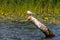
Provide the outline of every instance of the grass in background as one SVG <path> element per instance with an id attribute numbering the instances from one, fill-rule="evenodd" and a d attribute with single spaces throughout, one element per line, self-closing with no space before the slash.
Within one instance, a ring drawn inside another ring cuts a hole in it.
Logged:
<path id="1" fill-rule="evenodd" d="M 22 21 L 26 21 L 27 17 L 28 17 L 27 12 L 29 10 L 35 13 L 34 16 L 38 19 L 42 21 L 51 22 L 53 22 L 60 21 L 60 0 L 0 0 L 0 21 L 18 21 L 18 22 Z"/>

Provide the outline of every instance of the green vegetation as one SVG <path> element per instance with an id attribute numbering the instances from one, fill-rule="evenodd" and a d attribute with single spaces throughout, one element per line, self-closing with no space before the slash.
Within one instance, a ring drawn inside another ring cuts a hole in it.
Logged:
<path id="1" fill-rule="evenodd" d="M 53 22 L 58 21 L 60 21 L 60 0 L 0 0 L 0 21 L 8 21 L 6 20 L 11 21 L 26 21 L 27 17 L 28 17 L 27 12 L 29 10 L 35 13 L 35 15 L 34 16 L 38 19 L 42 21 L 52 22 L 51 21 Z"/>

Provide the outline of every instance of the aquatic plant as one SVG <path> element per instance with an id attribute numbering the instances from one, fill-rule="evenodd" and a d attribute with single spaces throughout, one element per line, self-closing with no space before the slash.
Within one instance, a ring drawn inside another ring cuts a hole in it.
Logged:
<path id="1" fill-rule="evenodd" d="M 36 14 L 34 15 L 38 19 L 43 21 L 45 20 L 49 22 L 54 18 L 55 18 L 55 20 L 57 20 L 60 21 L 60 16 L 59 15 L 60 15 L 60 0 L 0 0 L 0 21 L 7 21 L 8 19 L 9 21 L 26 21 L 27 18 L 28 17 L 27 12 L 29 10 L 33 12 Z M 45 17 L 46 17 L 46 18 Z M 44 18 L 45 18 L 45 19 Z M 49 20 L 49 21 L 48 20 Z"/>

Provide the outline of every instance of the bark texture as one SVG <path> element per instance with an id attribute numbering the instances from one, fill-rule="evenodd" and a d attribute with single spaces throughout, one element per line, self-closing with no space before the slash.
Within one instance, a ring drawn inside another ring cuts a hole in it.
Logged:
<path id="1" fill-rule="evenodd" d="M 37 26 L 46 36 L 47 37 L 54 37 L 55 36 L 53 32 L 51 31 L 43 24 L 35 18 L 32 16 L 30 16 L 29 15 L 28 20 Z"/>

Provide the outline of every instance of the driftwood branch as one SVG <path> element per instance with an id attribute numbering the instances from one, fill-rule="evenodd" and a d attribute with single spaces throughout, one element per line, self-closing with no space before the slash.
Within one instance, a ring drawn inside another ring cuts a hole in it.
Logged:
<path id="1" fill-rule="evenodd" d="M 29 21 L 36 25 L 46 36 L 47 37 L 51 37 L 55 36 L 52 31 L 51 31 L 43 24 L 31 15 L 28 17 L 28 21 Z"/>

